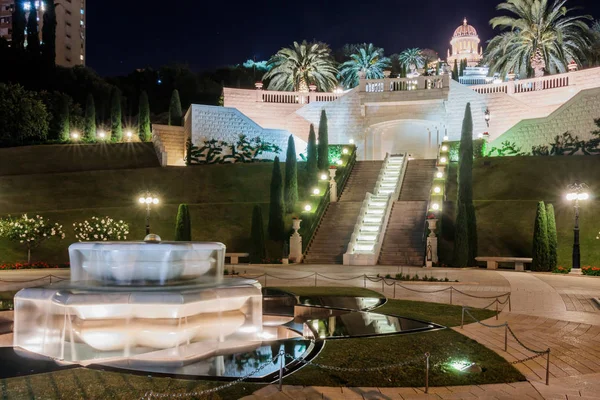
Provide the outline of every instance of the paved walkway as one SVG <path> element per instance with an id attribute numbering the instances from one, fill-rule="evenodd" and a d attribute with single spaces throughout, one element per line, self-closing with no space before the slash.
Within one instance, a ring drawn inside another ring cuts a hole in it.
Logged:
<path id="1" fill-rule="evenodd" d="M 235 267 L 236 272 L 249 275 L 269 274 L 260 278 L 261 283 L 271 286 L 347 286 L 366 287 L 382 293 L 391 298 L 420 300 L 481 307 L 491 303 L 486 299 L 474 299 L 456 292 L 445 291 L 434 293 L 421 292 L 439 290 L 452 286 L 468 294 L 489 295 L 511 292 L 512 313 L 505 307 L 499 320 L 492 319 L 484 322 L 490 324 L 508 322 L 515 333 L 528 346 L 537 349 L 551 348 L 550 385 L 545 385 L 545 358 L 541 357 L 516 365 L 529 381 L 509 384 L 430 388 L 429 394 L 425 394 L 422 388 L 365 388 L 285 386 L 280 393 L 276 386 L 270 385 L 243 399 L 247 400 L 270 399 L 532 399 L 600 399 L 600 310 L 590 299 L 600 296 L 600 278 L 573 275 L 563 276 L 505 271 L 491 271 L 476 269 L 430 269 L 399 267 L 354 267 L 303 265 L 279 266 L 254 266 L 240 265 Z M 509 338 L 508 352 L 504 352 L 504 328 L 492 329 L 478 324 L 470 324 L 456 330 L 474 339 L 496 352 L 509 361 L 526 358 L 533 354 L 519 346 L 514 339 Z M 401 272 L 407 274 L 432 275 L 441 279 L 460 280 L 456 283 L 398 282 L 395 288 L 366 280 L 361 276 L 394 275 Z M 0 279 L 14 282 L 0 282 L 1 290 L 14 290 L 20 287 L 38 285 L 38 282 L 15 282 L 39 278 L 49 273 L 42 271 L 5 271 L 0 274 Z M 68 277 L 68 271 L 53 270 L 53 275 Z M 319 272 L 316 282 L 313 272 Z M 47 283 L 48 278 L 39 281 Z"/>

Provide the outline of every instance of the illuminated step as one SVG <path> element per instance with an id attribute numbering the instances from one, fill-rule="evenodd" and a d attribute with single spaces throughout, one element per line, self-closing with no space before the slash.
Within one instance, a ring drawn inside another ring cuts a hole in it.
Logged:
<path id="1" fill-rule="evenodd" d="M 376 243 L 362 242 L 357 242 L 357 243 L 355 246 L 355 250 L 358 252 L 371 252 L 374 250 L 375 244 Z"/>
<path id="2" fill-rule="evenodd" d="M 387 201 L 372 201 L 374 202 L 369 202 L 368 205 L 370 207 L 385 207 L 387 205 Z"/>
<path id="3" fill-rule="evenodd" d="M 374 242 L 377 240 L 377 234 L 362 234 L 362 233 L 358 235 L 357 240 L 363 242 L 361 241 Z"/>
<path id="4" fill-rule="evenodd" d="M 370 215 L 366 215 L 363 219 L 363 223 L 380 224 L 382 220 L 383 216 Z"/>
<path id="5" fill-rule="evenodd" d="M 390 194 L 394 192 L 396 190 L 394 189 L 387 189 L 383 188 L 378 191 L 379 194 Z"/>
<path id="6" fill-rule="evenodd" d="M 363 224 L 360 229 L 361 234 L 363 232 L 376 233 L 380 231 L 380 225 L 372 224 Z"/>
<path id="7" fill-rule="evenodd" d="M 374 209 L 367 209 L 366 214 L 369 215 L 382 215 L 385 213 L 385 209 L 381 208 L 378 208 Z"/>

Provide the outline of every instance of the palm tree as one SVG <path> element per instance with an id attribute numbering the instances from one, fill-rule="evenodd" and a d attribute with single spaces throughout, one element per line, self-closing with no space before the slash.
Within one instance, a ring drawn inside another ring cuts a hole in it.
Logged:
<path id="1" fill-rule="evenodd" d="M 417 48 L 409 48 L 400 53 L 399 58 L 400 63 L 407 67 L 411 71 L 413 71 L 424 66 L 424 58 L 421 49 Z"/>
<path id="2" fill-rule="evenodd" d="M 391 65 L 391 60 L 383 55 L 383 49 L 374 47 L 372 43 L 368 44 L 365 43 L 357 47 L 354 53 L 349 55 L 350 59 L 339 66 L 340 70 L 339 74 L 344 88 L 352 88 L 358 86 L 359 82 L 359 75 L 364 74 L 365 79 L 380 79 L 384 77 L 383 71 Z"/>
<path id="3" fill-rule="evenodd" d="M 589 28 L 584 20 L 592 18 L 588 16 L 575 16 L 569 15 L 574 9 L 565 7 L 567 0 L 528 0 L 508 0 L 497 6 L 497 10 L 509 11 L 513 16 L 502 16 L 493 18 L 490 22 L 493 28 L 507 29 L 508 30 L 490 40 L 486 51 L 485 62 L 489 64 L 493 72 L 500 72 L 503 76 L 511 72 L 517 73 L 521 76 L 532 76 L 539 77 L 543 76 L 545 71 L 552 73 L 559 73 L 566 72 L 568 64 L 573 60 L 581 65 L 592 42 Z"/>
<path id="4" fill-rule="evenodd" d="M 288 48 L 283 48 L 270 58 L 267 64 L 271 69 L 264 75 L 263 79 L 271 79 L 268 88 L 272 90 L 309 92 L 308 85 L 315 84 L 320 91 L 329 91 L 334 88 L 337 84 L 336 76 L 338 72 L 334 65 L 329 47 L 325 44 L 321 43 L 308 43 L 304 40 L 301 44 L 294 42 L 292 47 Z"/>
<path id="5" fill-rule="evenodd" d="M 593 42 L 588 63 L 589 66 L 596 66 L 600 65 L 600 20 L 596 20 L 593 24 L 591 29 L 592 33 Z"/>

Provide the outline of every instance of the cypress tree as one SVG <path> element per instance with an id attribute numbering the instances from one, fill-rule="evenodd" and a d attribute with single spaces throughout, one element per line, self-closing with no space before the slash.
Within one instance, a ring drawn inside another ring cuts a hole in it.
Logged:
<path id="1" fill-rule="evenodd" d="M 298 200 L 297 163 L 294 136 L 290 134 L 288 141 L 287 151 L 286 155 L 285 172 L 284 199 L 286 212 L 289 213 L 293 212 L 295 205 Z"/>
<path id="2" fill-rule="evenodd" d="M 266 257 L 266 248 L 265 241 L 263 219 L 261 206 L 255 205 L 253 209 L 252 217 L 251 232 L 251 242 L 250 263 L 261 263 Z"/>
<path id="3" fill-rule="evenodd" d="M 26 26 L 27 24 L 25 14 L 24 5 L 23 1 L 17 0 L 14 5 L 14 9 L 12 15 L 12 41 L 11 45 L 15 50 L 20 51 L 24 50 L 25 32 Z"/>
<path id="4" fill-rule="evenodd" d="M 177 89 L 174 89 L 172 93 L 169 110 L 168 125 L 181 126 L 182 124 L 182 110 L 179 93 Z"/>
<path id="5" fill-rule="evenodd" d="M 42 38 L 41 53 L 45 63 L 51 66 L 55 66 L 56 52 L 56 24 L 57 26 L 54 0 L 45 2 L 45 11 L 43 17 Z"/>
<path id="6" fill-rule="evenodd" d="M 40 45 L 38 25 L 37 16 L 37 11 L 34 0 L 29 0 L 30 7 L 29 14 L 27 20 L 27 50 L 33 55 L 40 55 Z"/>
<path id="7" fill-rule="evenodd" d="M 460 62 L 459 71 L 459 77 L 465 76 L 464 75 L 465 61 L 463 58 Z"/>
<path id="8" fill-rule="evenodd" d="M 548 270 L 553 271 L 557 266 L 557 249 L 558 245 L 556 224 L 554 208 L 552 204 L 546 204 L 547 225 L 548 243 L 549 247 L 548 258 Z"/>
<path id="9" fill-rule="evenodd" d="M 532 263 L 532 271 L 548 271 L 549 240 L 548 239 L 548 224 L 545 205 L 543 201 L 539 201 L 537 208 L 533 238 Z"/>
<path id="10" fill-rule="evenodd" d="M 326 111 L 322 109 L 319 123 L 318 134 L 318 167 L 319 171 L 327 171 L 329 167 L 329 161 L 328 157 L 329 153 L 328 138 L 328 125 Z"/>
<path id="11" fill-rule="evenodd" d="M 457 177 L 458 185 L 457 208 L 456 224 L 457 230 L 457 235 L 464 235 L 466 232 L 458 232 L 459 226 L 464 226 L 466 230 L 467 246 L 455 240 L 454 248 L 455 262 L 460 261 L 459 267 L 470 266 L 475 265 L 475 258 L 477 255 L 477 235 L 475 209 L 473 203 L 472 170 L 473 158 L 473 123 L 470 103 L 467 104 L 463 121 L 462 132 L 459 150 L 458 175 Z"/>
<path id="12" fill-rule="evenodd" d="M 151 140 L 150 111 L 148 97 L 146 92 L 142 91 L 140 95 L 139 102 L 138 124 L 139 134 L 140 139 L 143 143 Z"/>
<path id="13" fill-rule="evenodd" d="M 87 96 L 85 113 L 84 120 L 84 138 L 89 141 L 96 141 L 96 114 L 94 98 L 91 93 Z"/>
<path id="14" fill-rule="evenodd" d="M 116 142 L 120 142 L 123 136 L 122 121 L 122 104 L 121 102 L 122 98 L 120 89 L 116 87 L 111 91 L 111 141 Z"/>
<path id="15" fill-rule="evenodd" d="M 318 151 L 316 141 L 316 136 L 313 123 L 311 124 L 309 133 L 307 149 L 307 157 L 306 168 L 307 170 L 309 187 L 313 186 L 317 183 L 318 179 L 317 153 Z"/>
<path id="16" fill-rule="evenodd" d="M 455 227 L 453 262 L 456 267 L 465 267 L 469 265 L 469 241 L 468 236 L 469 236 L 467 220 L 467 214 L 465 205 L 461 203 L 457 203 L 458 210 L 457 208 Z"/>
<path id="17" fill-rule="evenodd" d="M 275 157 L 273 165 L 270 187 L 269 221 L 268 222 L 268 232 L 270 239 L 277 241 L 283 240 L 284 236 L 284 206 L 283 197 L 282 178 L 279 160 L 279 157 Z"/>
<path id="18" fill-rule="evenodd" d="M 459 69 L 458 64 L 456 58 L 454 61 L 454 66 L 452 72 L 452 79 L 456 81 L 460 80 L 458 78 Z"/>
<path id="19" fill-rule="evenodd" d="M 189 209 L 187 204 L 179 204 L 178 211 L 176 219 L 175 234 L 175 241 L 191 241 L 191 223 Z"/>
<path id="20" fill-rule="evenodd" d="M 60 141 L 65 142 L 69 141 L 70 135 L 70 100 L 68 96 L 62 95 L 60 99 L 58 119 L 58 137 Z"/>

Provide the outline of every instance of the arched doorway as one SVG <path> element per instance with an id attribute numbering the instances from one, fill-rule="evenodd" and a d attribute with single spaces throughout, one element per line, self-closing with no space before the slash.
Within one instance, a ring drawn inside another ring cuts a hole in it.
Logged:
<path id="1" fill-rule="evenodd" d="M 365 137 L 365 159 L 378 160 L 385 158 L 386 153 L 395 154 L 407 152 L 414 158 L 423 159 L 435 159 L 437 155 L 437 149 L 443 138 L 443 134 L 440 123 L 423 120 L 396 120 L 385 122 L 370 126 Z"/>

